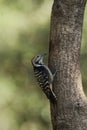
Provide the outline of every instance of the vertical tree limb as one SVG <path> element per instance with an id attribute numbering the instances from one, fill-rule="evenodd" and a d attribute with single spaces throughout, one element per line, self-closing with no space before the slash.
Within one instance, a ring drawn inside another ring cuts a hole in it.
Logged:
<path id="1" fill-rule="evenodd" d="M 82 34 L 82 29 L 83 23 L 84 13 L 86 2 L 86 0 L 54 0 L 53 9 L 52 7 L 51 27 L 50 41 L 49 56 L 49 65 L 50 69 L 54 72 L 58 70 L 53 86 L 54 91 L 57 97 L 57 104 L 53 105 L 52 103 L 51 105 L 51 113 L 53 128 L 53 130 L 87 130 L 87 100 L 85 96 L 83 91 L 81 75 L 80 70 L 80 53 Z"/>

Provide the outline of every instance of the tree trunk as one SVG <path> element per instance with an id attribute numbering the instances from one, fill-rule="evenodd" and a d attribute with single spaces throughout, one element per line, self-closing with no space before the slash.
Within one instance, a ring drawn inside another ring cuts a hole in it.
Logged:
<path id="1" fill-rule="evenodd" d="M 57 103 L 55 104 L 51 104 L 51 116 L 53 128 L 53 130 L 87 130 L 87 100 L 85 95 L 83 91 L 81 75 L 80 70 L 80 51 L 81 45 L 82 31 L 83 19 L 86 2 L 86 0 L 54 0 L 52 11 L 51 24 L 50 44 L 49 53 L 49 66 L 53 73 L 57 70 L 59 70 L 58 71 L 54 80 L 53 87 L 53 89 L 57 97 Z"/>

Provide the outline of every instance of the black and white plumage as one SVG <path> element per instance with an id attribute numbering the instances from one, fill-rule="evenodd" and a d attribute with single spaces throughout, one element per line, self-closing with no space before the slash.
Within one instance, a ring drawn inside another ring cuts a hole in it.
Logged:
<path id="1" fill-rule="evenodd" d="M 41 54 L 43 55 L 38 55 L 33 58 L 32 61 L 31 60 L 34 69 L 34 73 L 36 78 L 37 78 L 37 82 L 38 81 L 41 88 L 49 100 L 53 103 L 56 101 L 56 97 L 52 89 L 52 85 L 54 76 L 53 75 L 49 68 L 47 68 L 49 67 L 45 65 L 43 61 L 43 59 L 46 54 Z"/>

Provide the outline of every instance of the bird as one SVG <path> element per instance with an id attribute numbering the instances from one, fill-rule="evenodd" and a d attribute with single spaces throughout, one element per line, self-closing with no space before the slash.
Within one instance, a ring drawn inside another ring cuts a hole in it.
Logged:
<path id="1" fill-rule="evenodd" d="M 33 66 L 34 74 L 38 82 L 40 87 L 45 94 L 47 98 L 48 98 L 51 103 L 55 103 L 57 99 L 55 93 L 53 92 L 52 85 L 56 72 L 55 74 L 52 74 L 51 70 L 49 68 L 43 61 L 43 60 L 46 55 L 46 53 L 42 53 L 44 54 L 37 55 L 32 58 L 31 62 Z"/>

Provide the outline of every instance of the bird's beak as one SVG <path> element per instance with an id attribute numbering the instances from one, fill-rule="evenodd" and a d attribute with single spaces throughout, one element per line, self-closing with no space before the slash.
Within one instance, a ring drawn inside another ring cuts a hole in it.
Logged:
<path id="1" fill-rule="evenodd" d="M 40 56 L 43 58 L 48 54 L 46 53 L 44 53 Z"/>

